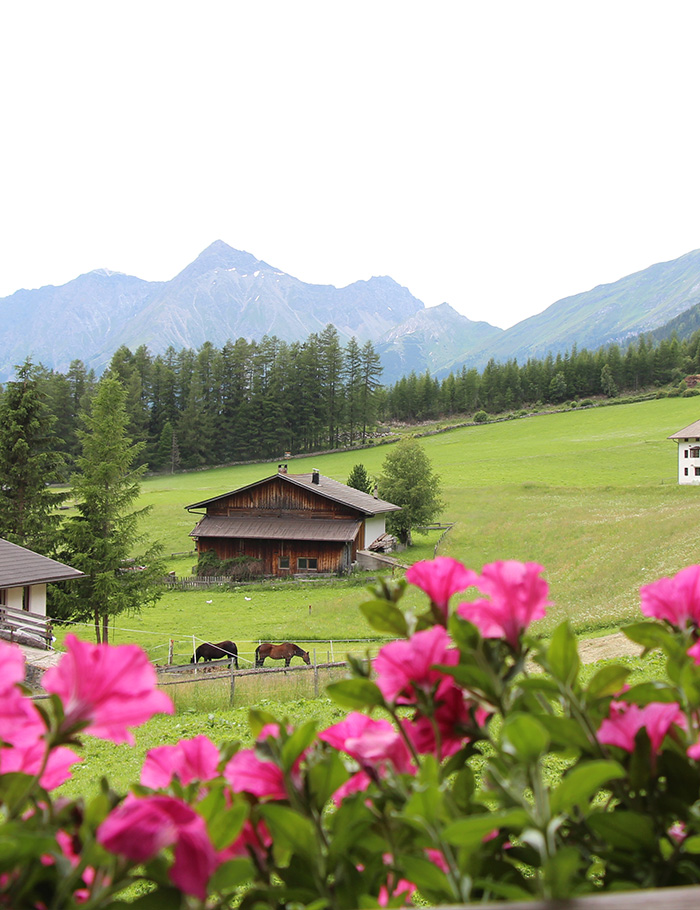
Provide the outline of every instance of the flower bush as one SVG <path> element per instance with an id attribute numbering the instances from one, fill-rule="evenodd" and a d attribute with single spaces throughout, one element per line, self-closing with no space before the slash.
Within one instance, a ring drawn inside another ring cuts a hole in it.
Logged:
<path id="1" fill-rule="evenodd" d="M 152 749 L 128 795 L 114 793 L 106 779 L 93 800 L 68 801 L 52 793 L 70 774 L 83 734 L 130 743 L 133 728 L 158 712 L 173 712 L 169 699 L 157 690 L 154 671 L 138 648 L 95 646 L 67 637 L 68 651 L 57 668 L 44 675 L 48 700 L 33 701 L 22 687 L 23 663 L 19 649 L 0 643 L 0 907 L 83 908 L 309 907 L 315 910 L 405 906 L 415 899 L 439 905 L 502 899 L 561 898 L 604 891 L 694 884 L 700 882 L 700 565 L 641 588 L 642 620 L 623 631 L 647 652 L 658 649 L 666 656 L 664 678 L 628 685 L 629 668 L 612 662 L 583 675 L 574 634 L 565 622 L 546 640 L 535 637 L 531 626 L 546 614 L 548 590 L 541 565 L 498 561 L 476 572 L 444 557 L 411 567 L 404 582 L 380 582 L 360 609 L 376 629 L 396 635 L 372 662 L 351 660 L 351 677 L 330 686 L 329 693 L 349 711 L 344 720 L 324 730 L 251 711 L 256 746 L 216 745 L 204 736 Z M 426 592 L 428 602 L 422 613 L 401 608 L 407 582 Z"/>

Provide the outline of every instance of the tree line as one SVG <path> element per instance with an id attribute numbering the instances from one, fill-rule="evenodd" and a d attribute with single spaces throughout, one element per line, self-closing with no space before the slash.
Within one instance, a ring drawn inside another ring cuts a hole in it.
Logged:
<path id="1" fill-rule="evenodd" d="M 156 471 L 187 469 L 214 464 L 281 457 L 286 450 L 295 454 L 363 442 L 376 422 L 381 366 L 371 341 L 361 345 L 353 338 L 342 347 L 337 331 L 331 324 L 320 333 L 313 333 L 303 342 L 288 343 L 272 335 L 257 342 L 239 338 L 218 348 L 207 342 L 197 350 L 168 348 L 164 353 L 153 356 L 144 345 L 133 351 L 123 345 L 115 352 L 106 372 L 124 386 L 130 439 L 143 445 L 143 458 L 149 469 Z M 66 373 L 43 370 L 42 380 L 55 423 L 54 432 L 70 467 L 79 453 L 78 431 L 81 411 L 87 410 L 97 384 L 96 376 L 79 360 L 73 361 Z"/>
<path id="2" fill-rule="evenodd" d="M 480 409 L 495 414 L 529 405 L 559 404 L 567 400 L 604 395 L 609 397 L 673 383 L 681 383 L 687 375 L 700 373 L 700 330 L 687 339 L 681 340 L 674 336 L 656 343 L 650 336 L 641 336 L 623 350 L 616 344 L 592 352 L 575 346 L 565 354 L 549 355 L 542 359 L 530 358 L 521 366 L 514 358 L 498 364 L 492 358 L 481 372 L 465 367 L 440 381 L 428 373 L 419 376 L 413 372 L 384 390 L 379 405 L 379 414 L 383 419 L 412 421 L 433 419 L 460 414 L 472 414 Z"/>

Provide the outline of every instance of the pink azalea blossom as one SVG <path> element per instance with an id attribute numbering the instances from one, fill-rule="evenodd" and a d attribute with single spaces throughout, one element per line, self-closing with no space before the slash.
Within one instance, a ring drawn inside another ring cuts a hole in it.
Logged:
<path id="1" fill-rule="evenodd" d="M 101 824 L 97 832 L 98 842 L 110 852 L 123 855 L 135 862 L 146 862 L 153 858 L 164 848 L 174 846 L 174 862 L 169 874 L 174 884 L 183 891 L 204 901 L 207 893 L 207 884 L 219 861 L 206 829 L 204 819 L 185 803 L 168 796 L 154 796 L 139 798 L 131 794 Z"/>
<path id="2" fill-rule="evenodd" d="M 641 708 L 637 705 L 620 702 L 612 702 L 610 716 L 602 722 L 598 732 L 598 742 L 615 746 L 631 753 L 635 750 L 635 737 L 640 729 L 645 729 L 649 738 L 653 755 L 658 754 L 665 737 L 673 725 L 685 727 L 685 718 L 677 703 L 651 703 Z"/>
<path id="3" fill-rule="evenodd" d="M 270 761 L 265 761 L 258 758 L 253 749 L 242 749 L 233 756 L 224 769 L 224 776 L 230 782 L 234 792 L 247 792 L 259 799 L 286 800 L 288 796 L 282 771 L 277 765 Z"/>
<path id="4" fill-rule="evenodd" d="M 13 690 L 17 683 L 21 683 L 24 679 L 25 675 L 25 660 L 22 650 L 16 645 L 0 641 L 0 694 L 5 695 L 8 691 Z"/>
<path id="5" fill-rule="evenodd" d="M 682 843 L 687 838 L 687 831 L 686 826 L 683 822 L 677 821 L 670 826 L 666 833 L 671 840 L 678 845 Z"/>
<path id="6" fill-rule="evenodd" d="M 247 818 L 239 834 L 232 844 L 219 853 L 219 859 L 223 861 L 240 856 L 244 856 L 251 853 L 260 859 L 264 857 L 268 847 L 272 844 L 272 838 L 264 822 L 260 821 L 255 825 Z"/>
<path id="7" fill-rule="evenodd" d="M 432 719 L 418 712 L 412 719 L 402 721 L 403 728 L 418 753 L 423 754 L 429 753 L 435 754 L 439 761 L 457 752 L 469 739 L 467 729 L 472 726 L 471 709 L 474 705 L 464 697 L 464 692 L 449 679 L 448 684 L 441 689 L 440 696 L 436 700 L 436 708 Z M 477 707 L 477 725 L 482 726 L 489 714 L 482 709 Z M 435 727 L 437 727 L 438 737 L 436 740 Z"/>
<path id="8" fill-rule="evenodd" d="M 484 638 L 505 638 L 515 649 L 518 645 L 519 637 L 532 621 L 543 618 L 546 613 L 548 586 L 541 574 L 543 567 L 536 563 L 525 563 L 511 560 L 495 562 L 484 566 L 476 584 L 480 591 L 489 596 L 489 600 L 481 599 L 460 604 L 457 610 L 458 614 L 476 626 Z"/>
<path id="9" fill-rule="evenodd" d="M 406 573 L 406 580 L 425 592 L 446 618 L 449 601 L 453 594 L 462 591 L 476 583 L 478 577 L 476 573 L 468 569 L 460 562 L 450 557 L 443 557 L 439 556 L 432 560 L 420 561 L 411 566 Z"/>
<path id="10" fill-rule="evenodd" d="M 371 778 L 364 770 L 360 770 L 349 778 L 346 782 L 333 793 L 333 800 L 336 805 L 340 805 L 345 798 L 357 792 L 365 792 L 371 783 Z"/>
<path id="11" fill-rule="evenodd" d="M 388 720 L 376 720 L 358 712 L 351 712 L 344 720 L 319 733 L 318 738 L 355 759 L 364 769 L 385 774 L 387 762 L 398 772 L 403 773 L 411 770 L 410 754 L 401 736 Z"/>
<path id="12" fill-rule="evenodd" d="M 700 665 L 700 640 L 688 649 L 687 653 L 693 660 L 696 665 Z"/>
<path id="13" fill-rule="evenodd" d="M 377 674 L 377 685 L 386 699 L 402 704 L 412 704 L 415 699 L 415 689 L 419 688 L 428 692 L 441 685 L 451 685 L 451 679 L 433 667 L 438 664 L 454 666 L 459 662 L 459 651 L 451 646 L 452 642 L 446 630 L 441 626 L 434 626 L 427 630 L 415 633 L 410 639 L 392 642 L 382 647 L 374 661 L 374 668 Z"/>
<path id="14" fill-rule="evenodd" d="M 167 788 L 175 776 L 184 787 L 193 781 L 207 781 L 216 777 L 219 760 L 219 750 L 209 738 L 201 734 L 190 740 L 182 740 L 175 745 L 165 745 L 149 750 L 142 769 L 140 778 L 142 785 L 155 789 Z"/>
<path id="15" fill-rule="evenodd" d="M 32 776 L 38 773 L 42 767 L 47 744 L 40 739 L 35 742 L 25 745 L 16 745 L 10 748 L 4 748 L 0 750 L 0 774 L 6 774 L 12 772 L 20 772 Z M 71 777 L 71 769 L 73 765 L 82 761 L 82 758 L 67 747 L 61 746 L 52 749 L 40 778 L 40 785 L 47 790 L 52 790 L 64 783 Z"/>
<path id="16" fill-rule="evenodd" d="M 640 590 L 641 610 L 644 615 L 667 621 L 672 625 L 680 628 L 700 625 L 700 565 L 692 565 L 681 570 L 672 578 L 664 577 L 648 585 L 642 586 Z"/>
<path id="17" fill-rule="evenodd" d="M 157 690 L 155 671 L 142 649 L 134 645 L 107 646 L 83 642 L 70 633 L 66 638 L 67 652 L 56 667 L 44 673 L 43 685 L 46 690 L 59 696 L 64 704 L 66 729 L 80 722 L 88 722 L 86 733 L 115 742 L 134 742 L 133 735 L 128 728 L 140 725 L 157 713 L 175 713 L 170 697 Z"/>

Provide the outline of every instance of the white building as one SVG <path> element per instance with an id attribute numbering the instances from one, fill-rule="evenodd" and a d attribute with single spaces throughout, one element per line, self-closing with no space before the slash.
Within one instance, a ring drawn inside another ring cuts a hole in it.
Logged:
<path id="1" fill-rule="evenodd" d="M 668 437 L 678 442 L 678 483 L 683 484 L 700 484 L 700 419 Z"/>

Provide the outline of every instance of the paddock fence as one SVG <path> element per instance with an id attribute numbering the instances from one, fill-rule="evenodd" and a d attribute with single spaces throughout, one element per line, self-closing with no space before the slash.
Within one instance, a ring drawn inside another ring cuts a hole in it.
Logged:
<path id="1" fill-rule="evenodd" d="M 232 707 L 255 706 L 266 700 L 283 702 L 321 697 L 327 684 L 348 677 L 347 663 L 343 661 L 318 662 L 313 653 L 311 665 L 302 664 L 285 667 L 266 666 L 261 668 L 250 667 L 237 669 L 226 660 L 203 662 L 196 664 L 174 665 L 157 668 L 158 688 L 164 691 L 171 697 L 178 713 L 186 710 L 203 711 Z"/>

